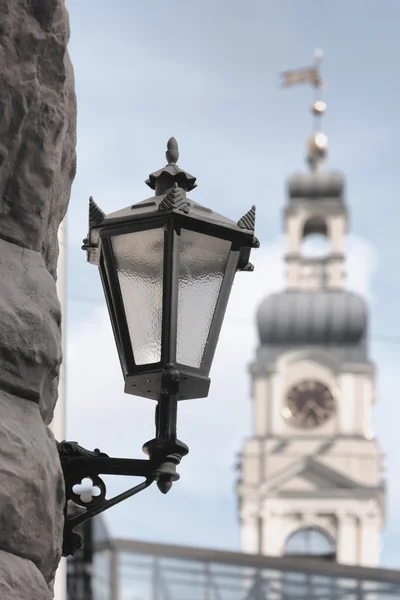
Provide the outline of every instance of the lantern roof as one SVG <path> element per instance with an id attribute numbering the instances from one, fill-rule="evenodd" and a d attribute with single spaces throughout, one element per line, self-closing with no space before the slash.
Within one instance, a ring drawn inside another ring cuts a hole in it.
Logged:
<path id="1" fill-rule="evenodd" d="M 176 163 L 179 156 L 178 145 L 175 138 L 169 138 L 166 155 L 168 162 L 166 167 L 152 174 L 146 182 L 155 191 L 156 195 L 137 203 L 106 215 L 98 206 L 91 196 L 89 200 L 89 236 L 84 241 L 83 249 L 90 251 L 98 242 L 99 230 L 105 226 L 137 221 L 170 213 L 183 214 L 203 222 L 221 226 L 245 235 L 249 234 L 249 247 L 259 247 L 259 242 L 254 235 L 256 207 L 253 205 L 249 211 L 236 222 L 188 198 L 185 193 L 195 188 L 195 177 L 182 170 Z M 98 258 L 96 254 L 91 258 Z"/>
<path id="2" fill-rule="evenodd" d="M 148 198 L 140 202 L 122 209 L 106 215 L 97 206 L 92 197 L 89 201 L 91 214 L 95 212 L 93 208 L 95 205 L 98 210 L 95 214 L 98 215 L 98 220 L 89 223 L 90 227 L 103 226 L 121 221 L 141 219 L 153 216 L 157 213 L 160 214 L 168 212 L 182 213 L 194 218 L 219 224 L 243 232 L 254 233 L 255 221 L 255 205 L 248 212 L 236 222 L 186 197 L 184 190 L 175 182 L 170 190 L 165 194 Z"/>

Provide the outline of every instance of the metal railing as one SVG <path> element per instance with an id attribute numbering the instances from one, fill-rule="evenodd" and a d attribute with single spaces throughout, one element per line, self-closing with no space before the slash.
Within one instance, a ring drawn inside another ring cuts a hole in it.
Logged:
<path id="1" fill-rule="evenodd" d="M 319 559 L 288 557 L 277 558 L 207 549 L 140 542 L 120 539 L 113 539 L 96 545 L 93 569 L 93 600 L 391 600 L 400 599 L 400 572 L 391 570 L 342 565 Z"/>

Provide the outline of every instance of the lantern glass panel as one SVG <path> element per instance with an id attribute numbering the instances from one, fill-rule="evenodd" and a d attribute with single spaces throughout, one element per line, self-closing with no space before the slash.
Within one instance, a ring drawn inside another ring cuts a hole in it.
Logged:
<path id="1" fill-rule="evenodd" d="M 194 231 L 182 229 L 180 238 L 181 242 L 179 276 L 177 338 L 177 362 L 190 367 L 200 368 L 205 348 L 207 342 L 231 247 L 231 242 Z"/>
<path id="2" fill-rule="evenodd" d="M 130 336 L 135 363 L 139 365 L 159 362 L 161 358 L 161 345 L 162 323 L 164 247 L 164 228 L 158 228 L 115 236 L 111 240 L 117 268 L 117 272 Z"/>

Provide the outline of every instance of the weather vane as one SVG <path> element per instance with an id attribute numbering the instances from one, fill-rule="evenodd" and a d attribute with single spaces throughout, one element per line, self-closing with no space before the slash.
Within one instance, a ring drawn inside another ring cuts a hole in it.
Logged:
<path id="1" fill-rule="evenodd" d="M 317 48 L 314 52 L 314 66 L 283 72 L 282 75 L 282 87 L 290 87 L 294 85 L 309 84 L 315 89 L 315 94 L 314 103 L 312 104 L 311 111 L 314 117 L 314 131 L 308 142 L 308 148 L 307 161 L 313 171 L 320 170 L 325 162 L 327 151 L 327 145 L 328 141 L 326 136 L 320 129 L 321 118 L 326 110 L 326 104 L 322 99 L 322 90 L 325 86 L 325 83 L 321 77 L 321 64 L 323 57 L 323 51 Z"/>

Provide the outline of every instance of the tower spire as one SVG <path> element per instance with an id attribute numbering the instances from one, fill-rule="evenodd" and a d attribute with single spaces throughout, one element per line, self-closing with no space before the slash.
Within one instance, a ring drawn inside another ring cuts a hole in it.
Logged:
<path id="1" fill-rule="evenodd" d="M 284 72 L 282 75 L 283 78 L 282 83 L 284 87 L 290 87 L 294 85 L 305 84 L 309 84 L 315 89 L 314 103 L 312 104 L 311 111 L 313 115 L 313 132 L 307 143 L 307 154 L 306 159 L 309 166 L 312 171 L 320 171 L 324 166 L 327 154 L 328 142 L 326 135 L 321 131 L 321 121 L 326 109 L 326 104 L 322 99 L 322 89 L 326 86 L 321 76 L 321 65 L 323 57 L 323 51 L 317 48 L 314 52 L 314 66 Z"/>

